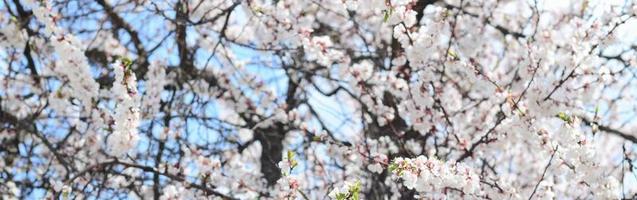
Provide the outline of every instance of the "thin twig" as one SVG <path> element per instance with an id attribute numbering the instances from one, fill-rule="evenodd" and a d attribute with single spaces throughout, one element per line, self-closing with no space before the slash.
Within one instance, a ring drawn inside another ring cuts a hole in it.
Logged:
<path id="1" fill-rule="evenodd" d="M 541 177 L 540 179 L 535 186 L 533 191 L 529 198 L 529 200 L 531 200 L 534 195 L 536 192 L 540 184 L 543 180 L 545 176 L 547 171 L 551 164 L 554 157 L 557 152 L 559 146 L 556 146 L 553 153 L 552 154 L 549 161 L 545 167 Z"/>

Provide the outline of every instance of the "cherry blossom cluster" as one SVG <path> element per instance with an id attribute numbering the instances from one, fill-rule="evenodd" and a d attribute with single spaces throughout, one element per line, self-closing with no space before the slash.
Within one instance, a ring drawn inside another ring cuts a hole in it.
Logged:
<path id="1" fill-rule="evenodd" d="M 336 187 L 329 193 L 329 197 L 336 200 L 357 199 L 361 198 L 360 197 L 361 185 L 360 181 L 353 182 L 345 181 L 341 186 L 337 187 Z"/>
<path id="2" fill-rule="evenodd" d="M 413 189 L 425 195 L 436 195 L 441 194 L 447 190 L 453 189 L 461 191 L 466 195 L 474 195 L 480 191 L 480 177 L 475 172 L 475 170 L 461 163 L 450 162 L 446 162 L 433 158 L 428 158 L 424 156 L 420 156 L 412 159 L 408 158 L 398 158 L 389 165 L 389 170 L 402 180 L 404 186 L 409 189 Z"/>
<path id="3" fill-rule="evenodd" d="M 31 2 L 34 7 L 34 15 L 41 23 L 45 25 L 45 33 L 48 37 L 50 44 L 59 57 L 58 61 L 52 64 L 46 70 L 60 77 L 63 82 L 68 82 L 70 90 L 69 93 L 71 96 L 80 100 L 84 106 L 85 110 L 90 110 L 94 105 L 93 101 L 98 95 L 99 84 L 93 78 L 88 60 L 84 54 L 84 48 L 82 42 L 77 38 L 71 34 L 67 33 L 57 25 L 56 21 L 59 16 L 55 13 L 51 12 L 51 8 L 49 4 L 44 1 L 42 6 L 38 5 L 40 3 Z"/>
<path id="4" fill-rule="evenodd" d="M 140 121 L 140 95 L 138 94 L 135 75 L 130 67 L 130 63 L 123 62 L 118 60 L 112 65 L 115 75 L 115 81 L 111 90 L 111 92 L 117 103 L 114 115 L 113 117 L 114 123 L 112 127 L 112 133 L 108 138 L 109 149 L 113 155 L 120 156 L 135 148 L 138 138 L 138 128 Z"/>

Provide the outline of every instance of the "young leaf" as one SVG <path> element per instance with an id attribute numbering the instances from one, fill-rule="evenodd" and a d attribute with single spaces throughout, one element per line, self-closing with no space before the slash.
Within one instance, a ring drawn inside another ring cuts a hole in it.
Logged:
<path id="1" fill-rule="evenodd" d="M 564 121 L 568 123 L 572 123 L 572 121 L 571 117 L 563 112 L 559 112 L 561 113 L 558 113 L 557 117 Z"/>
<path id="2" fill-rule="evenodd" d="M 390 14 L 389 15 L 389 11 L 385 10 L 383 10 L 384 17 L 383 18 L 383 22 L 387 22 L 389 18 Z"/>
<path id="3" fill-rule="evenodd" d="M 133 63 L 133 61 L 129 58 L 125 57 L 121 57 L 120 60 L 120 61 L 124 66 L 126 70 L 132 70 L 130 69 Z"/>
<path id="4" fill-rule="evenodd" d="M 388 170 L 391 172 L 393 172 L 398 168 L 397 164 L 393 163 L 392 163 L 388 166 Z"/>
<path id="5" fill-rule="evenodd" d="M 361 182 L 359 181 L 357 181 L 354 185 L 350 187 L 349 193 L 351 194 L 351 200 L 358 200 L 360 199 L 359 194 L 361 190 Z"/>
<path id="6" fill-rule="evenodd" d="M 448 53 L 448 57 L 449 55 L 452 59 L 453 60 L 458 60 L 459 58 L 457 54 L 457 53 L 450 49 L 449 49 L 447 53 Z"/>
<path id="7" fill-rule="evenodd" d="M 287 151 L 288 160 L 290 163 L 290 170 L 294 168 L 298 165 L 298 163 L 294 158 L 294 152 L 290 150 Z"/>
<path id="8" fill-rule="evenodd" d="M 391 8 L 389 9 L 383 10 L 383 14 L 384 14 L 383 20 L 384 22 L 388 22 L 388 21 L 390 17 L 393 12 L 393 8 Z"/>

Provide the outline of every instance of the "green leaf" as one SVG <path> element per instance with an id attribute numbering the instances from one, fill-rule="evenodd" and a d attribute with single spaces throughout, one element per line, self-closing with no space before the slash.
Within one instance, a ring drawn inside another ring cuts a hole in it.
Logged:
<path id="1" fill-rule="evenodd" d="M 126 70 L 131 70 L 131 65 L 132 67 L 133 61 L 129 58 L 125 57 L 121 57 L 120 60 L 120 62 L 124 65 Z"/>
<path id="2" fill-rule="evenodd" d="M 448 17 L 453 15 L 452 11 L 448 9 L 444 9 L 446 10 L 442 13 L 442 16 L 446 19 Z"/>
<path id="3" fill-rule="evenodd" d="M 561 113 L 558 113 L 557 117 L 566 122 L 571 123 L 572 123 L 572 121 L 571 117 L 563 112 L 559 112 Z"/>
<path id="4" fill-rule="evenodd" d="M 388 166 L 388 170 L 391 172 L 394 172 L 396 169 L 397 171 L 398 165 L 394 163 L 392 163 Z"/>
<path id="5" fill-rule="evenodd" d="M 290 150 L 287 151 L 287 156 L 288 160 L 293 160 L 294 158 L 294 152 Z"/>
<path id="6" fill-rule="evenodd" d="M 263 13 L 263 9 L 260 7 L 256 7 L 252 9 L 254 13 L 255 12 L 261 14 Z"/>
<path id="7" fill-rule="evenodd" d="M 294 158 L 294 152 L 290 150 L 288 150 L 287 153 L 288 160 L 290 163 L 290 170 L 291 170 L 297 166 L 298 164 L 298 163 Z"/>
<path id="8" fill-rule="evenodd" d="M 57 98 L 63 98 L 64 97 L 61 89 L 57 89 L 59 90 L 56 90 L 55 94 Z"/>
<path id="9" fill-rule="evenodd" d="M 447 53 L 448 53 L 448 57 L 449 56 L 454 60 L 458 60 L 459 58 L 458 54 L 452 50 L 450 48 Z"/>
<path id="10" fill-rule="evenodd" d="M 595 114 L 599 113 L 599 109 L 600 109 L 598 104 L 595 108 Z"/>
<path id="11" fill-rule="evenodd" d="M 393 8 L 388 9 L 390 10 L 383 10 L 383 14 L 384 14 L 383 20 L 384 22 L 388 22 L 389 17 L 390 17 L 393 12 Z"/>
<path id="12" fill-rule="evenodd" d="M 65 191 L 64 191 L 62 194 L 62 199 L 66 200 L 67 198 L 68 200 L 69 192 Z"/>
<path id="13" fill-rule="evenodd" d="M 351 200 L 358 200 L 360 199 L 359 194 L 361 190 L 361 182 L 359 181 L 357 181 L 354 185 L 350 187 L 349 192 L 351 195 Z"/>

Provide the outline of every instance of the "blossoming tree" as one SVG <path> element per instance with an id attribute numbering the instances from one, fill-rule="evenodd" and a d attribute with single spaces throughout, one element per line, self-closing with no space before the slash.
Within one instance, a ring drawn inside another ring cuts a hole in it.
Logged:
<path id="1" fill-rule="evenodd" d="M 0 196 L 4 199 L 261 199 L 605 199 L 636 198 L 637 114 L 637 36 L 637 2 L 594 0 L 555 1 L 547 0 L 235 0 L 98 0 L 94 1 L 34 0 L 7 0 L 0 3 Z"/>

